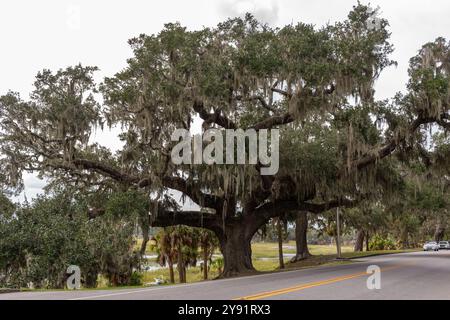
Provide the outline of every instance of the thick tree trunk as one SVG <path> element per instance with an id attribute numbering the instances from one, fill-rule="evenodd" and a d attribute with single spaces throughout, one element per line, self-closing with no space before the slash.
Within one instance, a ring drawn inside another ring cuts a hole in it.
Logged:
<path id="1" fill-rule="evenodd" d="M 251 239 L 256 230 L 253 232 L 249 232 L 252 226 L 243 222 L 245 221 L 240 221 L 232 224 L 228 224 L 225 228 L 225 232 L 216 233 L 220 242 L 220 247 L 224 261 L 224 268 L 219 278 L 231 277 L 249 273 L 255 272 L 252 262 L 251 255 Z"/>
<path id="2" fill-rule="evenodd" d="M 359 252 L 363 251 L 365 234 L 364 230 L 360 229 L 357 231 L 355 244 L 354 249 L 355 252 Z"/>
<path id="3" fill-rule="evenodd" d="M 308 220 L 306 212 L 301 212 L 297 214 L 296 223 L 295 233 L 296 241 L 296 254 L 291 260 L 291 262 L 294 262 L 306 259 L 311 256 L 308 248 L 307 239 Z"/>
<path id="4" fill-rule="evenodd" d="M 284 269 L 285 267 L 284 263 L 283 246 L 283 229 L 282 220 L 280 219 L 278 219 L 277 224 L 277 229 L 279 256 L 279 267 L 280 269 Z"/>

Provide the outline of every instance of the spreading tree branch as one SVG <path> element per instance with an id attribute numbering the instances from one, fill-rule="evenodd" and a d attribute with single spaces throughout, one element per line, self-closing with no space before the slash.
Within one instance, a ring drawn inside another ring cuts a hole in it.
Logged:
<path id="1" fill-rule="evenodd" d="M 381 147 L 375 148 L 369 151 L 362 156 L 358 159 L 352 162 L 351 167 L 346 171 L 350 172 L 362 169 L 374 163 L 379 160 L 384 158 L 390 155 L 398 146 L 402 142 L 409 136 L 411 136 L 421 125 L 436 122 L 440 122 L 440 120 L 433 117 L 428 117 L 419 115 L 412 123 L 406 133 L 400 136 L 395 138 L 391 138 L 386 144 Z"/>
<path id="2" fill-rule="evenodd" d="M 237 127 L 235 123 L 229 119 L 222 115 L 220 109 L 218 109 L 218 111 L 214 113 L 210 113 L 205 109 L 204 104 L 202 101 L 196 100 L 194 103 L 193 108 L 199 115 L 202 120 L 203 120 L 208 124 L 214 123 L 225 129 L 236 129 Z"/>
<path id="3" fill-rule="evenodd" d="M 205 213 L 197 211 L 170 211 L 160 208 L 157 213 L 150 214 L 150 224 L 154 227 L 165 227 L 177 225 L 184 225 L 194 227 L 200 227 L 207 228 L 211 230 L 220 229 L 220 220 L 218 216 L 213 214 Z"/>

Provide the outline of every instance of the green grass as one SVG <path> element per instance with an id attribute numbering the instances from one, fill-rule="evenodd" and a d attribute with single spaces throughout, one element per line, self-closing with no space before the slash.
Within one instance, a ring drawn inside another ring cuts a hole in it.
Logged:
<path id="1" fill-rule="evenodd" d="M 286 269 L 299 269 L 308 267 L 312 267 L 322 265 L 331 265 L 340 264 L 351 263 L 351 260 L 344 260 L 340 261 L 336 260 L 338 254 L 329 254 L 325 255 L 314 255 L 308 259 L 300 261 L 293 263 L 289 263 L 286 265 Z M 372 251 L 354 252 L 350 251 L 342 252 L 342 257 L 347 259 L 351 259 L 371 256 L 380 255 L 417 251 L 417 249 L 408 249 L 406 250 L 386 250 Z"/>
<path id="2" fill-rule="evenodd" d="M 419 251 L 421 249 L 404 249 L 400 250 L 383 250 L 373 251 L 353 252 L 348 252 L 343 254 L 343 257 L 351 259 L 360 257 L 364 257 L 380 255 L 392 254 L 396 253 L 411 252 Z"/>
<path id="3" fill-rule="evenodd" d="M 253 244 L 252 245 L 253 262 L 255 267 L 258 271 L 267 272 L 277 271 L 279 269 L 278 252 L 278 243 L 266 243 L 262 242 Z M 308 245 L 309 250 L 312 255 L 309 259 L 292 264 L 288 261 L 292 258 L 286 257 L 284 259 L 286 269 L 292 269 L 317 266 L 334 261 L 336 254 L 336 247 L 333 245 Z M 295 241 L 290 241 L 286 243 L 283 243 L 283 253 L 288 254 L 295 254 Z M 353 248 L 349 246 L 343 246 L 341 249 L 342 253 L 347 254 L 352 254 Z M 261 258 L 273 258 L 270 260 L 261 260 Z"/>
<path id="4" fill-rule="evenodd" d="M 252 244 L 252 255 L 253 259 L 264 258 L 278 258 L 278 244 L 270 242 L 259 242 Z M 336 254 L 336 247 L 333 245 L 309 245 L 308 247 L 312 255 L 325 255 Z M 283 244 L 283 253 L 288 254 L 293 254 L 296 252 L 295 247 L 295 241 L 290 241 Z M 349 246 L 343 246 L 341 249 L 343 253 L 350 252 L 354 249 Z"/>
<path id="5" fill-rule="evenodd" d="M 252 255 L 254 259 L 263 258 L 278 258 L 278 244 L 274 242 L 259 242 L 252 244 Z M 308 245 L 311 254 L 316 255 L 323 255 L 334 254 L 336 253 L 336 249 L 335 245 Z M 295 253 L 295 241 L 284 242 L 283 245 L 284 249 L 283 250 L 284 253 Z M 344 253 L 353 251 L 353 248 L 350 246 L 342 246 L 342 252 Z M 142 239 L 136 239 L 135 249 L 138 250 L 140 249 L 142 243 Z M 152 255 L 157 253 L 154 251 L 150 250 L 150 246 L 148 243 L 146 250 L 146 255 Z M 221 253 L 218 250 L 217 253 Z"/>

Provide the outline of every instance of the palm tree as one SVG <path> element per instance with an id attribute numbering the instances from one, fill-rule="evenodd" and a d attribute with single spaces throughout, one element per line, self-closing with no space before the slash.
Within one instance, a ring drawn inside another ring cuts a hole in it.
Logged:
<path id="1" fill-rule="evenodd" d="M 208 279 L 208 263 L 211 262 L 214 252 L 218 246 L 218 240 L 214 233 L 208 230 L 204 229 L 203 229 L 199 231 L 199 240 L 202 252 L 203 264 L 203 276 L 204 280 Z"/>
<path id="2" fill-rule="evenodd" d="M 156 236 L 156 250 L 158 255 L 157 260 L 160 265 L 164 266 L 168 265 L 169 271 L 170 282 L 175 284 L 174 271 L 173 267 L 177 254 L 177 250 L 173 245 L 174 241 L 172 239 L 173 234 L 170 229 L 174 229 L 171 227 L 167 227 L 169 228 L 164 228 L 159 231 Z"/>
<path id="3" fill-rule="evenodd" d="M 163 266 L 168 265 L 169 269 L 171 283 L 175 283 L 174 276 L 173 266 L 176 261 L 180 284 L 187 282 L 186 275 L 186 268 L 190 266 L 195 266 L 197 262 L 198 250 L 198 233 L 197 229 L 184 226 L 176 226 L 174 227 L 168 227 L 160 230 L 160 231 L 157 235 L 157 248 L 159 264 Z"/>

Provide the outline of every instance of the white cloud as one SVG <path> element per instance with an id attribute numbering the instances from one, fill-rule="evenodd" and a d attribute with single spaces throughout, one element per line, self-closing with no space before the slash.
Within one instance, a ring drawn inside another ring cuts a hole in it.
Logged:
<path id="1" fill-rule="evenodd" d="M 35 175 L 29 173 L 25 173 L 23 177 L 24 182 L 27 186 L 30 189 L 34 189 L 38 190 L 42 189 L 45 185 L 45 181 L 36 177 Z"/>
<path id="2" fill-rule="evenodd" d="M 20 202 L 25 201 L 26 198 L 29 201 L 36 197 L 37 196 L 43 193 L 43 189 L 47 183 L 43 180 L 38 178 L 35 174 L 29 173 L 24 173 L 23 175 L 23 179 L 25 188 L 23 192 L 21 192 L 18 196 L 14 197 L 13 196 L 13 201 L 18 201 Z"/>
<path id="3" fill-rule="evenodd" d="M 219 15 L 223 16 L 227 18 L 231 18 L 244 15 L 247 13 L 251 13 L 258 19 L 265 23 L 272 24 L 276 23 L 278 19 L 279 7 L 277 1 L 273 0 L 222 0 L 219 6 Z"/>

